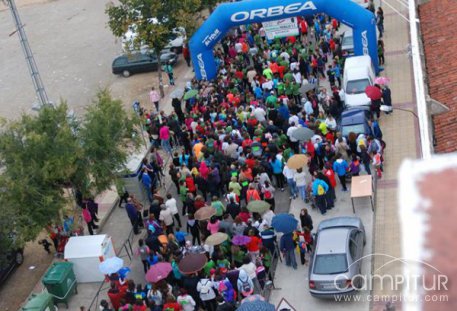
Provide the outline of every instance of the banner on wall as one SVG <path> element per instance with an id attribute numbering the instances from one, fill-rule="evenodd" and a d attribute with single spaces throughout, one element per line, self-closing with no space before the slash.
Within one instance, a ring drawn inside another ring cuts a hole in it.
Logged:
<path id="1" fill-rule="evenodd" d="M 262 24 L 266 34 L 268 40 L 272 40 L 278 38 L 293 36 L 298 36 L 299 32 L 298 26 L 296 18 L 292 17 L 293 18 L 289 18 L 272 21 L 264 22 Z"/>

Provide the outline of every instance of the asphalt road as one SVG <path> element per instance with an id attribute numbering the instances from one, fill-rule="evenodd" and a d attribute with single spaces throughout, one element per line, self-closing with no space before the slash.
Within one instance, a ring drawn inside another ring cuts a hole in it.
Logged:
<path id="1" fill-rule="evenodd" d="M 26 33 L 49 98 L 56 103 L 62 99 L 67 101 L 69 107 L 79 114 L 84 113 L 84 107 L 90 105 L 97 90 L 101 88 L 109 88 L 114 97 L 122 99 L 126 107 L 130 108 L 133 100 L 147 101 L 147 95 L 151 86 L 158 85 L 156 73 L 139 74 L 128 78 L 113 75 L 110 70 L 113 59 L 121 53 L 121 43 L 115 38 L 107 27 L 107 17 L 104 12 L 107 1 L 80 0 L 76 1 L 66 0 L 23 0 L 17 2 Z M 0 116 L 6 118 L 16 118 L 23 112 L 29 113 L 36 98 L 33 86 L 17 35 L 12 33 L 16 30 L 10 12 L 4 6 L 0 6 L 0 69 L 0 97 L 2 104 L 0 108 Z M 175 68 L 175 76 L 180 77 L 187 68 L 181 56 Z"/>

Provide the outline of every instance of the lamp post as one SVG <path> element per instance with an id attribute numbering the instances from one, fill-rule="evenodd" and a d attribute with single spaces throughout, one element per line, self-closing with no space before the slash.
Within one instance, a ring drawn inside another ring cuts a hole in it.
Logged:
<path id="1" fill-rule="evenodd" d="M 4 2 L 9 8 L 13 18 L 20 41 L 21 46 L 28 66 L 29 71 L 35 90 L 38 101 L 40 106 L 47 105 L 53 105 L 49 100 L 43 83 L 40 76 L 37 66 L 24 29 L 24 26 L 21 20 L 14 0 L 3 0 Z"/>

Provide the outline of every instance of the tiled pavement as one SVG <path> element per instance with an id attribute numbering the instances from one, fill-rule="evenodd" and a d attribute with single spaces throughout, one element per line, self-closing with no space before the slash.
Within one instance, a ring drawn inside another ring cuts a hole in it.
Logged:
<path id="1" fill-rule="evenodd" d="M 397 173 L 402 160 L 406 158 L 416 158 L 420 156 L 418 129 L 417 120 L 413 114 L 405 111 L 395 110 L 390 116 L 382 116 L 380 123 L 387 146 L 385 153 L 385 171 L 383 177 L 379 182 L 377 193 L 377 209 L 375 214 L 374 237 L 373 243 L 375 256 L 372 264 L 373 274 L 385 276 L 401 274 L 401 265 L 397 262 L 388 263 L 395 257 L 401 258 L 401 242 L 400 237 L 401 230 L 411 230 L 411 228 L 400 228 L 398 209 Z M 409 26 L 407 22 L 387 6 L 383 6 L 385 14 L 385 36 L 384 41 L 386 53 L 386 60 L 385 71 L 381 74 L 391 78 L 390 87 L 392 91 L 393 106 L 404 109 L 415 109 L 415 100 L 411 61 L 408 56 L 407 49 L 409 42 Z M 381 301 L 371 303 L 371 311 L 384 310 L 386 298 L 398 299 L 402 289 L 393 290 L 388 282 L 382 283 L 377 279 L 373 284 L 372 299 Z M 390 5 L 401 11 L 403 15 L 407 15 L 407 9 L 396 1 L 389 1 Z M 398 311 L 401 304 L 394 303 Z"/>

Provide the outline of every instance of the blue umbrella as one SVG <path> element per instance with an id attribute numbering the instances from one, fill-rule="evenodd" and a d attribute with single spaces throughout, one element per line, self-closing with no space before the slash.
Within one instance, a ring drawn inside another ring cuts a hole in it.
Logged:
<path id="1" fill-rule="evenodd" d="M 125 279 L 128 273 L 132 271 L 131 270 L 129 267 L 123 267 L 117 272 L 120 277 L 120 278 Z"/>
<path id="2" fill-rule="evenodd" d="M 275 311 L 275 307 L 274 305 L 262 300 L 255 300 L 251 301 L 246 301 L 242 303 L 241 304 L 237 309 L 237 311 Z"/>
<path id="3" fill-rule="evenodd" d="M 292 214 L 281 213 L 276 215 L 272 218 L 272 222 L 271 225 L 276 231 L 284 233 L 289 233 L 294 231 L 297 229 L 298 221 Z"/>

